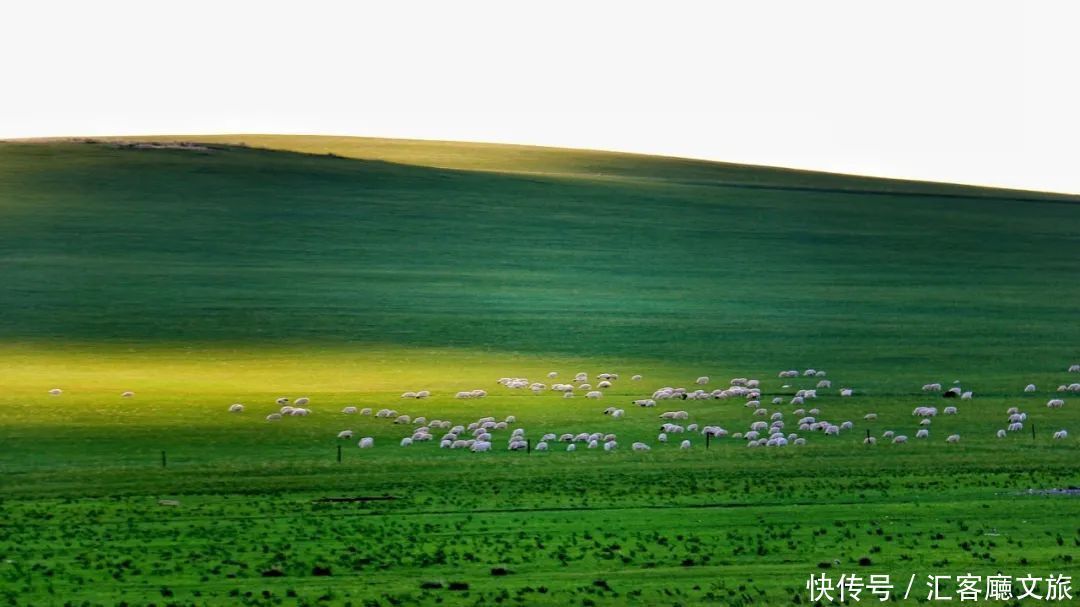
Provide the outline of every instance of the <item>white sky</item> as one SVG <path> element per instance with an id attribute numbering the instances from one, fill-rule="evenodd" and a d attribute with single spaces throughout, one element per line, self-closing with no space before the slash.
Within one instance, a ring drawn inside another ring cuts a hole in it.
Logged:
<path id="1" fill-rule="evenodd" d="M 840 1 L 649 2 L 449 2 L 191 1 L 99 1 L 5 0 L 0 5 L 0 137 L 244 132 L 334 134 L 502 142 L 621 150 L 845 172 L 1080 193 L 1080 2 Z"/>

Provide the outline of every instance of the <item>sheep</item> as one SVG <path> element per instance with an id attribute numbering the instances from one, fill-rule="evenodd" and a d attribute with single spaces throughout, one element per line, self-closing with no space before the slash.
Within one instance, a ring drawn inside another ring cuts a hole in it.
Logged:
<path id="1" fill-rule="evenodd" d="M 1046 406 L 1049 408 L 1060 408 L 1064 406 L 1065 402 L 1063 399 L 1052 399 L 1048 401 Z"/>
<path id="2" fill-rule="evenodd" d="M 756 379 L 748 379 L 746 382 L 746 387 L 749 388 L 756 389 L 760 387 L 760 380 Z"/>
<path id="3" fill-rule="evenodd" d="M 53 388 L 48 391 L 48 394 L 55 396 L 61 395 L 63 391 L 59 388 Z"/>
<path id="4" fill-rule="evenodd" d="M 966 391 L 961 394 L 960 399 L 963 400 L 972 400 L 973 398 L 973 392 L 971 391 Z"/>
<path id="5" fill-rule="evenodd" d="M 927 392 L 940 392 L 942 388 L 941 383 L 929 383 L 931 384 L 926 384 L 922 386 L 922 391 Z"/>
<path id="6" fill-rule="evenodd" d="M 1072 383 L 1067 386 L 1067 391 L 1072 392 L 1080 392 L 1080 383 Z"/>
<path id="7" fill-rule="evenodd" d="M 608 452 L 615 450 L 617 447 L 617 442 L 614 440 L 606 440 L 603 445 L 604 450 Z"/>
<path id="8" fill-rule="evenodd" d="M 799 438 L 794 439 L 793 444 L 799 446 L 805 445 L 806 443 L 806 439 L 801 437 L 797 437 Z"/>
<path id="9" fill-rule="evenodd" d="M 680 449 L 685 450 L 686 450 L 690 449 L 692 445 L 690 440 L 683 440 L 680 444 Z"/>
<path id="10" fill-rule="evenodd" d="M 1005 429 L 998 429 L 996 433 L 997 438 L 1006 438 L 1007 434 Z"/>
<path id="11" fill-rule="evenodd" d="M 135 396 L 135 393 L 132 391 L 126 391 L 121 394 L 122 399 L 123 398 L 130 398 Z"/>
<path id="12" fill-rule="evenodd" d="M 817 408 L 811 408 L 808 413 L 815 416 L 820 414 L 820 410 Z"/>
<path id="13" fill-rule="evenodd" d="M 962 392 L 961 388 L 957 387 L 951 387 L 942 394 L 943 398 L 956 398 L 961 396 Z"/>
<path id="14" fill-rule="evenodd" d="M 598 383 L 597 386 L 599 389 L 603 389 L 610 388 L 612 385 L 610 381 L 605 380 Z"/>
<path id="15" fill-rule="evenodd" d="M 528 443 L 524 440 L 511 440 L 508 444 L 508 450 L 515 451 L 528 449 Z"/>
<path id="16" fill-rule="evenodd" d="M 1068 386 L 1063 384 L 1058 386 L 1056 391 L 1059 392 L 1064 392 L 1068 390 Z"/>
<path id="17" fill-rule="evenodd" d="M 489 452 L 492 446 L 490 442 L 482 441 L 478 440 L 472 444 L 470 448 L 471 452 Z"/>
<path id="18" fill-rule="evenodd" d="M 757 440 L 760 436 L 760 432 L 752 430 L 745 433 L 742 438 L 753 441 L 753 440 Z"/>
<path id="19" fill-rule="evenodd" d="M 929 418 L 925 418 L 919 421 L 920 426 L 927 426 L 931 425 L 932 420 Z"/>
<path id="20" fill-rule="evenodd" d="M 895 444 L 902 444 L 906 443 L 908 439 L 907 436 L 903 435 L 898 435 L 894 437 L 893 436 L 892 442 Z"/>
<path id="21" fill-rule="evenodd" d="M 363 437 L 358 443 L 358 447 L 362 449 L 373 448 L 374 444 L 374 440 L 373 437 Z"/>
<path id="22" fill-rule="evenodd" d="M 568 452 L 572 452 L 576 451 L 577 446 L 573 443 L 567 445 L 566 450 Z"/>
<path id="23" fill-rule="evenodd" d="M 681 411 L 669 411 L 662 413 L 659 417 L 662 419 L 673 419 L 678 420 L 683 419 L 688 419 L 688 412 L 679 410 Z"/>
<path id="24" fill-rule="evenodd" d="M 431 441 L 434 437 L 426 431 L 416 431 L 411 437 L 413 441 L 418 441 L 422 442 L 427 441 Z"/>
<path id="25" fill-rule="evenodd" d="M 707 385 L 711 379 L 707 376 L 701 376 L 696 379 L 695 382 L 696 385 Z"/>
<path id="26" fill-rule="evenodd" d="M 849 388 L 844 388 L 840 390 L 840 396 L 843 397 L 851 397 L 853 394 L 853 389 Z"/>
<path id="27" fill-rule="evenodd" d="M 888 430 L 884 432 L 883 431 L 882 438 L 886 439 L 890 439 L 894 437 L 894 432 L 890 430 Z"/>
<path id="28" fill-rule="evenodd" d="M 311 411 L 305 408 L 295 408 L 288 414 L 291 416 L 308 416 Z"/>
<path id="29" fill-rule="evenodd" d="M 599 399 L 603 397 L 603 393 L 599 391 L 590 391 L 586 393 L 586 399 Z"/>
<path id="30" fill-rule="evenodd" d="M 567 391 L 563 393 L 563 398 L 566 399 L 574 398 L 574 393 L 571 391 Z"/>
<path id="31" fill-rule="evenodd" d="M 616 409 L 611 413 L 611 417 L 615 419 L 621 419 L 624 415 L 624 410 L 622 409 Z"/>
<path id="32" fill-rule="evenodd" d="M 853 429 L 853 422 L 849 421 L 845 421 L 841 423 L 840 428 L 843 430 L 849 430 Z"/>
<path id="33" fill-rule="evenodd" d="M 598 448 L 600 443 L 596 440 L 590 440 L 587 446 L 587 448 L 592 449 Z"/>
<path id="34" fill-rule="evenodd" d="M 401 439 L 400 444 L 401 447 L 405 447 L 410 446 L 413 444 L 413 439 L 409 437 L 406 437 Z"/>
<path id="35" fill-rule="evenodd" d="M 1008 425 L 1008 431 L 1013 432 L 1023 431 L 1023 424 L 1019 422 L 1013 422 Z"/>
<path id="36" fill-rule="evenodd" d="M 537 451 L 548 451 L 548 443 L 543 441 L 540 442 L 539 441 L 535 447 L 536 452 Z"/>
<path id="37" fill-rule="evenodd" d="M 697 431 L 699 427 L 698 424 L 694 423 L 695 424 L 690 424 L 686 427 L 686 431 L 689 432 L 693 432 Z"/>
<path id="38" fill-rule="evenodd" d="M 1068 434 L 1065 429 L 1061 429 L 1053 434 L 1053 439 L 1058 440 L 1062 440 L 1067 438 Z"/>
<path id="39" fill-rule="evenodd" d="M 871 445 L 875 445 L 877 441 L 875 437 L 871 436 L 867 436 L 869 437 L 864 438 L 863 443 L 866 444 Z"/>
<path id="40" fill-rule="evenodd" d="M 1073 373 L 1080 373 L 1080 364 L 1073 364 L 1068 367 L 1068 372 Z"/>
<path id="41" fill-rule="evenodd" d="M 929 434 L 928 430 L 924 428 L 925 429 L 919 429 L 916 434 L 915 439 L 928 438 Z"/>
<path id="42" fill-rule="evenodd" d="M 701 430 L 701 434 L 714 437 L 720 437 L 725 436 L 729 433 L 721 427 L 717 426 L 706 426 Z"/>
<path id="43" fill-rule="evenodd" d="M 453 439 L 445 438 L 440 441 L 440 448 L 446 449 L 448 448 L 452 448 L 453 443 Z"/>
<path id="44" fill-rule="evenodd" d="M 804 398 L 800 396 L 795 396 L 790 400 L 789 404 L 792 405 L 804 405 Z"/>
<path id="45" fill-rule="evenodd" d="M 401 415 L 396 417 L 393 423 L 398 424 L 409 424 L 411 420 L 409 415 Z"/>
<path id="46" fill-rule="evenodd" d="M 287 405 L 282 407 L 281 407 L 279 411 L 282 415 L 290 415 L 294 409 L 293 407 Z"/>
<path id="47" fill-rule="evenodd" d="M 272 413 L 266 416 L 266 421 L 278 421 L 282 419 L 282 415 L 279 413 Z"/>
<path id="48" fill-rule="evenodd" d="M 360 415 L 365 416 L 371 416 L 372 414 L 372 409 L 367 407 L 364 408 L 360 410 Z"/>
<path id="49" fill-rule="evenodd" d="M 421 390 L 416 393 L 416 398 L 418 399 L 422 399 L 427 398 L 431 395 L 430 391 L 426 390 Z"/>
<path id="50" fill-rule="evenodd" d="M 816 388 L 821 389 L 827 389 L 831 388 L 832 384 L 831 380 L 824 379 L 820 381 L 816 384 Z"/>
<path id="51" fill-rule="evenodd" d="M 632 451 L 649 451 L 652 449 L 647 444 L 640 442 L 636 442 L 632 444 Z"/>
<path id="52" fill-rule="evenodd" d="M 954 415 L 958 414 L 958 410 L 957 407 L 953 406 L 949 406 L 944 408 L 943 413 L 946 415 Z"/>
<path id="53" fill-rule="evenodd" d="M 342 413 L 348 415 L 352 415 L 357 413 L 358 412 L 357 407 L 353 406 L 347 406 L 342 409 Z"/>
<path id="54" fill-rule="evenodd" d="M 658 435 L 657 440 L 662 443 L 666 443 L 668 439 L 668 437 L 666 433 L 662 432 Z"/>
<path id="55" fill-rule="evenodd" d="M 418 416 L 411 421 L 415 425 L 422 425 L 427 423 L 427 421 L 426 417 L 422 416 Z"/>
<path id="56" fill-rule="evenodd" d="M 404 392 L 401 396 L 401 398 L 406 399 L 413 399 L 417 398 L 417 396 L 416 392 L 408 391 L 409 392 Z"/>
<path id="57" fill-rule="evenodd" d="M 582 383 L 578 385 L 577 389 L 583 391 L 588 391 L 592 390 L 592 385 L 588 383 Z"/>
<path id="58" fill-rule="evenodd" d="M 631 377 L 631 381 L 640 381 L 643 379 L 642 375 L 638 374 L 636 374 Z"/>
<path id="59" fill-rule="evenodd" d="M 307 397 L 300 397 L 295 400 L 293 404 L 297 406 L 302 406 L 307 405 L 310 401 L 311 400 Z"/>
<path id="60" fill-rule="evenodd" d="M 804 370 L 803 375 L 804 377 L 808 377 L 815 376 L 817 372 L 815 369 L 811 368 Z"/>
<path id="61" fill-rule="evenodd" d="M 234 413 L 242 413 L 244 410 L 244 405 L 240 403 L 233 403 L 228 409 L 229 412 Z"/>
<path id="62" fill-rule="evenodd" d="M 1022 390 L 1026 393 L 1036 392 L 1037 388 L 1035 384 L 1029 384 Z"/>
<path id="63" fill-rule="evenodd" d="M 877 416 L 878 417 L 876 413 L 867 413 L 867 414 L 863 416 L 863 419 L 867 421 L 873 421 L 877 420 Z"/>
<path id="64" fill-rule="evenodd" d="M 548 379 L 552 379 L 557 378 L 558 374 L 556 371 L 552 371 L 547 374 Z"/>
<path id="65" fill-rule="evenodd" d="M 289 403 L 289 399 L 285 397 L 281 397 L 275 400 L 276 404 L 281 405 L 286 405 Z"/>
<path id="66" fill-rule="evenodd" d="M 840 429 L 838 426 L 832 425 L 827 425 L 824 431 L 825 435 L 839 435 Z"/>
<path id="67" fill-rule="evenodd" d="M 581 373 L 577 373 L 575 377 L 575 381 L 580 382 L 586 381 L 588 377 L 587 373 L 583 372 L 579 372 Z"/>
<path id="68" fill-rule="evenodd" d="M 558 439 L 561 442 L 573 442 L 574 438 L 574 435 L 569 433 L 565 433 L 561 435 L 560 435 Z"/>

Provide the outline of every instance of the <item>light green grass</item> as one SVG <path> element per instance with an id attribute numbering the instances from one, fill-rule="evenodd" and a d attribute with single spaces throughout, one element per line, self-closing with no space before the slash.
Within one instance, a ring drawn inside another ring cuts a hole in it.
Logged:
<path id="1" fill-rule="evenodd" d="M 1070 198 L 600 153 L 444 143 L 286 137 L 221 136 L 210 153 L 71 143 L 0 143 L 0 497 L 0 593 L 14 604 L 171 604 L 380 604 L 792 604 L 814 571 L 886 573 L 905 583 L 910 573 L 1076 574 L 1078 498 L 1025 493 L 1030 488 L 1079 485 L 1077 398 L 1058 411 L 1044 407 L 1058 384 L 1080 381 L 1064 369 L 1080 359 L 1077 312 L 1080 206 Z M 754 417 L 739 401 L 672 402 L 647 411 L 628 404 L 662 386 L 687 386 L 704 373 L 718 386 L 737 376 L 762 378 L 766 401 L 814 385 L 812 379 L 778 380 L 777 370 L 826 368 L 835 386 L 811 404 L 832 421 L 854 420 L 857 428 L 834 439 L 812 434 L 805 448 L 751 450 L 730 438 L 686 452 L 655 441 L 660 410 L 686 409 L 694 421 L 743 432 Z M 344 405 L 383 407 L 464 423 L 483 415 L 515 415 L 534 441 L 545 432 L 616 431 L 621 450 L 509 454 L 502 434 L 489 455 L 396 444 L 408 431 L 387 421 L 341 415 Z M 977 394 L 957 415 L 935 419 L 929 441 L 864 447 L 861 437 L 889 429 L 915 436 L 914 405 L 951 403 L 918 392 L 922 383 L 957 381 Z M 600 402 L 504 390 L 494 380 L 515 375 L 546 382 L 549 371 L 620 372 L 621 378 Z M 311 396 L 313 416 L 266 423 L 275 397 Z M 1010 405 L 1031 415 L 1025 432 L 996 440 Z M 343 463 L 336 463 L 337 432 L 347 427 L 377 440 L 370 452 L 343 440 Z M 387 496 L 400 499 L 362 504 L 314 504 L 320 496 Z M 468 582 L 468 592 L 420 588 L 424 581 Z M 488 389 L 488 399 L 460 402 L 451 395 L 471 387 Z M 432 389 L 426 401 L 401 400 L 401 391 Z M 611 404 L 628 409 L 619 422 L 600 413 Z M 637 439 L 655 445 L 647 455 L 628 451 Z M 225 413 L 233 401 L 248 405 L 243 416 Z M 179 498 L 180 508 L 157 507 L 160 498 Z M 850 400 L 836 396 L 841 385 L 858 390 Z M 1074 438 L 1049 439 L 1061 427 Z"/>

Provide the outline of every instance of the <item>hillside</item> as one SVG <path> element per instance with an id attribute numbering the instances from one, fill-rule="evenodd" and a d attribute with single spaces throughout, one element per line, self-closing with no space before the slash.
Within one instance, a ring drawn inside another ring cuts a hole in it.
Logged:
<path id="1" fill-rule="evenodd" d="M 898 368 L 991 365 L 1042 369 L 1075 355 L 1080 329 L 1074 319 L 1080 288 L 1080 204 L 1070 197 L 874 179 L 631 155 L 506 146 L 315 137 L 222 136 L 193 138 L 213 145 L 210 150 L 138 149 L 108 143 L 0 142 L 0 277 L 0 338 L 8 342 L 289 343 L 355 348 L 379 344 L 458 347 L 491 351 L 715 362 L 734 360 L 780 367 L 813 362 Z"/>

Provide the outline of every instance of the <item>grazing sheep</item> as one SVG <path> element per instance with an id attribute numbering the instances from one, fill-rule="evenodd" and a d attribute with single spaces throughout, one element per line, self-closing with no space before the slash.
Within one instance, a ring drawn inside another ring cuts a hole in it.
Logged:
<path id="1" fill-rule="evenodd" d="M 275 400 L 276 404 L 281 405 L 286 405 L 289 403 L 289 399 L 285 397 L 281 397 Z"/>
<path id="2" fill-rule="evenodd" d="M 486 452 L 490 451 L 492 445 L 490 442 L 478 440 L 472 444 L 470 448 L 471 452 Z"/>
<path id="3" fill-rule="evenodd" d="M 832 384 L 831 380 L 820 380 L 816 385 L 816 388 L 821 389 L 827 389 L 831 388 Z"/>
<path id="4" fill-rule="evenodd" d="M 690 449 L 692 445 L 690 440 L 683 440 L 680 444 L 680 449 L 685 450 Z"/>
<path id="5" fill-rule="evenodd" d="M 242 413 L 244 410 L 244 405 L 240 403 L 233 403 L 228 409 L 229 412 L 234 413 Z"/>
<path id="6" fill-rule="evenodd" d="M 373 448 L 374 444 L 374 439 L 371 437 L 362 437 L 357 446 L 362 449 Z"/>
<path id="7" fill-rule="evenodd" d="M 581 373 L 577 373 L 575 377 L 575 381 L 580 382 L 586 381 L 588 377 L 587 373 L 583 372 L 579 372 Z"/>
<path id="8" fill-rule="evenodd" d="M 603 389 L 610 388 L 612 385 L 610 381 L 605 380 L 598 383 L 597 386 L 599 389 Z"/>
<path id="9" fill-rule="evenodd" d="M 574 397 L 574 393 L 571 391 L 566 391 L 562 394 L 564 399 L 569 399 Z"/>
<path id="10" fill-rule="evenodd" d="M 1005 429 L 999 429 L 996 434 L 997 438 L 1004 438 L 1008 435 Z"/>
<path id="11" fill-rule="evenodd" d="M 695 382 L 696 385 L 705 385 L 709 383 L 710 379 L 708 376 L 701 376 L 696 379 Z"/>
<path id="12" fill-rule="evenodd" d="M 849 430 L 853 429 L 853 422 L 849 421 L 845 421 L 839 425 L 842 430 Z"/>
<path id="13" fill-rule="evenodd" d="M 302 406 L 307 405 L 310 401 L 311 400 L 307 397 L 300 397 L 295 400 L 293 404 L 297 406 Z"/>
<path id="14" fill-rule="evenodd" d="M 843 397 L 851 397 L 853 394 L 853 389 L 849 388 L 844 388 L 840 390 L 840 396 Z"/>
<path id="15" fill-rule="evenodd" d="M 698 424 L 694 423 L 695 424 L 689 424 L 686 429 L 687 432 L 693 432 L 697 431 L 699 427 Z"/>
<path id="16" fill-rule="evenodd" d="M 371 416 L 372 414 L 372 409 L 366 407 L 360 410 L 360 415 L 365 416 Z"/>
<path id="17" fill-rule="evenodd" d="M 878 417 L 876 413 L 866 413 L 868 414 L 864 415 L 863 419 L 867 421 L 872 421 L 877 420 L 877 416 Z"/>
<path id="18" fill-rule="evenodd" d="M 939 383 L 929 383 L 931 384 L 926 384 L 921 387 L 924 392 L 940 392 L 943 386 Z"/>
<path id="19" fill-rule="evenodd" d="M 266 419 L 268 421 L 278 421 L 282 419 L 282 415 L 279 413 L 272 413 L 268 415 L 267 414 Z"/>
<path id="20" fill-rule="evenodd" d="M 568 452 L 572 452 L 576 451 L 577 446 L 573 443 L 567 445 L 566 450 Z"/>
<path id="21" fill-rule="evenodd" d="M 809 368 L 811 369 L 806 369 L 803 373 L 803 377 L 808 377 L 815 376 L 817 372 L 815 369 Z"/>
<path id="22" fill-rule="evenodd" d="M 947 437 L 946 442 L 951 444 L 958 443 L 960 440 L 960 435 L 958 434 L 952 434 Z"/>
<path id="23" fill-rule="evenodd" d="M 603 445 L 604 450 L 608 452 L 615 450 L 617 447 L 617 442 L 613 439 L 611 440 L 606 440 Z"/>
<path id="24" fill-rule="evenodd" d="M 48 391 L 48 395 L 49 394 L 54 396 L 61 395 L 63 391 L 59 388 L 53 388 Z"/>
<path id="25" fill-rule="evenodd" d="M 1067 386 L 1067 391 L 1072 392 L 1080 392 L 1080 383 L 1072 383 Z"/>
<path id="26" fill-rule="evenodd" d="M 1068 372 L 1073 373 L 1080 373 L 1080 364 L 1073 364 L 1068 367 Z"/>
<path id="27" fill-rule="evenodd" d="M 955 415 L 959 412 L 958 411 L 957 407 L 953 406 L 949 406 L 944 408 L 943 413 L 946 415 Z"/>
<path id="28" fill-rule="evenodd" d="M 647 444 L 640 442 L 636 442 L 632 444 L 632 451 L 649 451 L 652 449 Z"/>
<path id="29" fill-rule="evenodd" d="M 877 441 L 875 437 L 871 436 L 867 436 L 869 437 L 864 438 L 863 443 L 866 444 L 871 445 L 875 445 Z"/>
<path id="30" fill-rule="evenodd" d="M 928 430 L 926 429 L 919 429 L 916 434 L 915 439 L 928 438 L 929 434 Z"/>
<path id="31" fill-rule="evenodd" d="M 931 425 L 932 420 L 930 418 L 926 418 L 919 421 L 920 425 L 921 426 L 927 426 Z"/>
<path id="32" fill-rule="evenodd" d="M 1061 429 L 1053 434 L 1053 439 L 1058 440 L 1066 439 L 1068 437 L 1068 433 L 1065 429 Z"/>
<path id="33" fill-rule="evenodd" d="M 893 436 L 892 442 L 895 444 L 902 444 L 906 443 L 908 439 L 907 436 L 903 435 L 898 435 L 894 437 Z"/>
<path id="34" fill-rule="evenodd" d="M 658 434 L 657 440 L 662 443 L 666 443 L 668 439 L 668 437 L 666 433 L 660 432 L 662 433 Z"/>
<path id="35" fill-rule="evenodd" d="M 587 446 L 587 448 L 592 449 L 598 448 L 599 446 L 599 441 L 595 440 L 590 440 Z"/>
<path id="36" fill-rule="evenodd" d="M 619 419 L 623 417 L 625 413 L 623 409 L 615 409 L 611 414 L 611 418 Z"/>
<path id="37" fill-rule="evenodd" d="M 1017 432 L 1023 430 L 1023 424 L 1019 422 L 1013 422 L 1008 425 L 1008 432 Z"/>
<path id="38" fill-rule="evenodd" d="M 413 399 L 417 398 L 417 393 L 415 392 L 409 391 L 402 394 L 400 398 L 407 399 Z"/>
<path id="39" fill-rule="evenodd" d="M 349 415 L 356 414 L 358 411 L 357 407 L 353 406 L 347 406 L 342 409 L 342 413 L 345 414 Z"/>
<path id="40" fill-rule="evenodd" d="M 1063 399 L 1052 399 L 1048 401 L 1046 406 L 1049 408 L 1060 408 L 1064 406 L 1065 402 Z"/>
<path id="41" fill-rule="evenodd" d="M 890 430 L 888 430 L 884 432 L 883 431 L 882 438 L 886 439 L 890 439 L 894 437 L 894 432 Z"/>
<path id="42" fill-rule="evenodd" d="M 586 399 L 599 399 L 603 397 L 603 393 L 599 391 L 590 391 L 586 393 Z"/>
<path id="43" fill-rule="evenodd" d="M 789 404 L 792 405 L 804 405 L 804 398 L 800 396 L 795 396 L 790 400 Z"/>
<path id="44" fill-rule="evenodd" d="M 644 378 L 640 374 L 636 374 L 631 377 L 631 381 L 640 381 Z"/>
<path id="45" fill-rule="evenodd" d="M 963 400 L 972 400 L 973 398 L 973 393 L 970 391 L 966 391 L 961 394 L 960 399 Z"/>
<path id="46" fill-rule="evenodd" d="M 808 413 L 811 415 L 815 416 L 820 414 L 820 410 L 817 408 L 811 408 Z"/>
<path id="47" fill-rule="evenodd" d="M 556 371 L 552 371 L 547 374 L 548 379 L 552 379 L 557 378 L 558 374 Z"/>
<path id="48" fill-rule="evenodd" d="M 578 390 L 587 391 L 592 390 L 592 388 L 591 384 L 587 383 L 581 383 L 577 388 Z"/>
<path id="49" fill-rule="evenodd" d="M 801 446 L 806 444 L 806 439 L 801 437 L 797 438 L 793 440 L 793 445 Z"/>
<path id="50" fill-rule="evenodd" d="M 393 423 L 398 424 L 409 424 L 411 420 L 409 415 L 401 415 L 396 417 Z"/>
<path id="51" fill-rule="evenodd" d="M 418 416 L 411 421 L 415 425 L 422 425 L 427 423 L 427 421 L 426 417 L 422 416 Z"/>
<path id="52" fill-rule="evenodd" d="M 515 451 L 528 449 L 528 445 L 527 441 L 523 440 L 511 440 L 508 444 L 508 450 Z"/>
<path id="53" fill-rule="evenodd" d="M 536 451 L 547 451 L 548 449 L 548 443 L 543 441 L 542 441 L 538 443 L 537 444 L 535 448 Z"/>
<path id="54" fill-rule="evenodd" d="M 1028 384 L 1023 390 L 1025 393 L 1036 392 L 1037 388 L 1035 384 Z"/>
<path id="55" fill-rule="evenodd" d="M 338 439 L 352 439 L 354 432 L 351 430 L 343 430 L 338 433 L 337 436 Z"/>
<path id="56" fill-rule="evenodd" d="M 310 414 L 310 410 L 305 408 L 293 408 L 289 413 L 290 416 L 307 416 Z"/>

